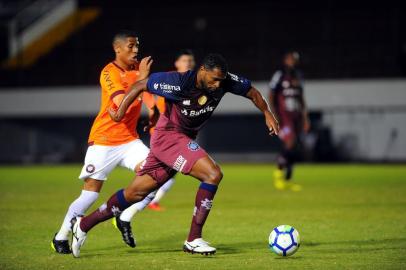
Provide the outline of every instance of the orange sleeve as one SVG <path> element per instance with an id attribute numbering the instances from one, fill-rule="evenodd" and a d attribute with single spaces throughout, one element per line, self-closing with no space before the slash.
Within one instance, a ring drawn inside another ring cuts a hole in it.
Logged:
<path id="1" fill-rule="evenodd" d="M 157 97 L 156 106 L 157 106 L 160 113 L 162 114 L 164 113 L 166 108 L 165 103 L 165 98 L 160 96 Z"/>
<path id="2" fill-rule="evenodd" d="M 155 105 L 155 99 L 153 95 L 154 94 L 152 94 L 148 92 L 144 91 L 142 95 L 143 103 L 148 107 L 146 108 L 152 109 Z"/>
<path id="3" fill-rule="evenodd" d="M 111 100 L 117 95 L 120 94 L 125 94 L 124 87 L 121 80 L 119 72 L 113 69 L 104 69 L 102 73 L 100 78 L 100 82 L 101 86 L 107 93 Z"/>

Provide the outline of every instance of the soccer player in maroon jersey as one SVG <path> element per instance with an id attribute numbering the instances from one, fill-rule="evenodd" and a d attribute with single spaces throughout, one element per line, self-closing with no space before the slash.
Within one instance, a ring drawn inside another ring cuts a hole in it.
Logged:
<path id="1" fill-rule="evenodd" d="M 275 72 L 269 84 L 270 92 L 270 103 L 278 117 L 281 128 L 278 135 L 283 143 L 283 148 L 277 159 L 278 168 L 274 173 L 274 184 L 276 188 L 280 190 L 289 189 L 295 191 L 301 190 L 301 186 L 290 181 L 292 177 L 294 160 L 295 160 L 295 148 L 302 132 L 308 133 L 310 127 L 310 123 L 304 98 L 303 78 L 301 72 L 296 68 L 299 60 L 299 54 L 293 51 L 285 54 L 283 60 L 283 68 Z"/>
<path id="2" fill-rule="evenodd" d="M 205 58 L 199 68 L 184 73 L 174 72 L 163 72 L 151 74 L 149 78 L 134 85 L 116 111 L 110 109 L 109 113 L 113 120 L 119 121 L 125 116 L 127 109 L 140 94 L 145 91 L 165 97 L 166 103 L 165 113 L 161 114 L 151 139 L 151 150 L 133 182 L 125 189 L 120 190 L 111 196 L 109 200 L 97 210 L 83 218 L 78 217 L 72 220 L 73 237 L 72 242 L 72 252 L 75 257 L 79 257 L 81 248 L 86 238 L 87 233 L 97 224 L 118 215 L 133 203 L 140 201 L 167 181 L 177 172 L 193 176 L 201 182 L 196 197 L 193 217 L 189 234 L 183 248 L 185 252 L 204 254 L 214 254 L 217 250 L 202 239 L 202 230 L 211 208 L 219 184 L 223 176 L 220 167 L 195 140 L 198 132 L 208 120 L 225 94 L 230 93 L 250 99 L 259 110 L 264 114 L 265 122 L 271 135 L 278 134 L 279 124 L 270 109 L 266 101 L 257 89 L 251 86 L 251 81 L 228 72 L 228 68 L 225 59 L 217 54 L 209 54 Z"/>

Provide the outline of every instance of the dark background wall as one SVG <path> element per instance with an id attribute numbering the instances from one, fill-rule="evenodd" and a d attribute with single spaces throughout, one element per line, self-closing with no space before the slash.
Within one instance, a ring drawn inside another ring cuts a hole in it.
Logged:
<path id="1" fill-rule="evenodd" d="M 268 79 L 279 63 L 282 53 L 289 49 L 297 49 L 302 55 L 302 66 L 307 78 L 341 78 L 406 76 L 406 70 L 406 11 L 400 1 L 358 3 L 354 1 L 327 1 L 314 3 L 307 1 L 252 1 L 248 2 L 184 1 L 97 1 L 78 1 L 81 7 L 96 6 L 101 8 L 101 16 L 89 26 L 73 35 L 65 42 L 39 61 L 34 67 L 22 70 L 0 70 L 0 86 L 45 85 L 68 85 L 97 84 L 100 69 L 113 57 L 111 46 L 111 38 L 118 29 L 134 29 L 140 35 L 142 55 L 151 55 L 155 58 L 154 71 L 172 69 L 173 57 L 180 48 L 192 48 L 200 59 L 207 52 L 220 52 L 228 59 L 231 69 L 254 80 Z"/>

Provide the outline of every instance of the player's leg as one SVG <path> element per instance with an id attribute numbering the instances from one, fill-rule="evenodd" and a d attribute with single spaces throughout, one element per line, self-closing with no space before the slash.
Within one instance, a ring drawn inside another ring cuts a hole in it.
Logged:
<path id="1" fill-rule="evenodd" d="M 71 203 L 66 214 L 63 222 L 60 229 L 56 234 L 52 242 L 52 248 L 57 252 L 63 254 L 67 254 L 71 253 L 68 240 L 71 229 L 71 225 L 70 221 L 77 216 L 83 215 L 93 203 L 97 200 L 98 196 L 103 184 L 103 181 L 98 180 L 90 178 L 86 178 L 84 184 L 83 189 L 79 197 Z"/>
<path id="2" fill-rule="evenodd" d="M 282 190 L 287 189 L 288 185 L 287 184 L 287 177 L 291 177 L 293 161 L 294 156 L 295 136 L 293 126 L 288 123 L 283 124 L 278 137 L 282 140 L 283 146 L 277 158 L 277 168 L 274 172 L 274 185 L 276 189 Z"/>
<path id="3" fill-rule="evenodd" d="M 57 252 L 66 254 L 71 252 L 68 241 L 69 234 L 71 231 L 71 221 L 74 217 L 83 215 L 93 204 L 97 200 L 104 181 L 106 180 L 108 175 L 114 168 L 119 161 L 121 148 L 119 147 L 112 147 L 93 145 L 88 148 L 85 159 L 85 163 L 80 174 L 79 178 L 84 180 L 84 185 L 80 196 L 71 203 L 65 215 L 65 217 L 60 229 L 53 239 L 51 243 L 52 248 Z"/>
<path id="4" fill-rule="evenodd" d="M 79 217 L 73 220 L 73 231 L 72 252 L 74 257 L 79 257 L 81 247 L 84 243 L 88 232 L 95 226 L 100 223 L 120 214 L 125 209 L 134 203 L 142 200 L 150 193 L 158 188 L 158 184 L 152 177 L 147 174 L 140 176 L 136 176 L 130 185 L 126 189 L 122 189 L 118 191 L 109 198 L 106 203 L 90 214 L 82 218 Z"/>
<path id="5" fill-rule="evenodd" d="M 142 201 L 135 203 L 123 211 L 120 215 L 112 219 L 113 224 L 121 233 L 123 241 L 130 247 L 136 247 L 136 240 L 132 232 L 131 225 L 131 221 L 135 215 L 145 209 L 146 207 L 151 201 L 155 197 L 156 191 L 153 191 L 145 197 Z M 121 166 L 127 168 L 136 172 L 139 170 L 141 164 L 147 157 L 149 153 L 149 149 L 144 145 L 142 141 L 138 139 L 132 142 L 131 145 L 120 163 Z"/>
<path id="6" fill-rule="evenodd" d="M 165 184 L 160 187 L 156 193 L 156 194 L 152 201 L 148 204 L 148 208 L 155 211 L 162 211 L 165 209 L 161 207 L 160 202 L 160 201 L 170 189 L 174 183 L 176 179 L 172 178 L 166 182 Z"/>
<path id="7" fill-rule="evenodd" d="M 199 188 L 196 195 L 194 211 L 192 219 L 190 231 L 187 239 L 184 244 L 184 251 L 192 253 L 209 254 L 213 254 L 217 251 L 215 248 L 210 246 L 207 242 L 202 239 L 202 233 L 203 227 L 212 207 L 214 197 L 216 193 L 219 184 L 222 179 L 223 175 L 219 166 L 218 166 L 208 155 L 196 161 L 189 174 L 201 181 Z"/>
<path id="8" fill-rule="evenodd" d="M 297 142 L 297 137 L 296 133 L 291 133 L 290 136 L 283 137 L 283 143 L 284 147 L 282 152 L 278 159 L 278 170 L 274 173 L 275 180 L 274 184 L 277 189 L 288 189 L 294 191 L 299 191 L 303 188 L 299 185 L 291 182 L 292 177 L 293 175 L 293 171 L 295 159 L 295 149 Z"/>

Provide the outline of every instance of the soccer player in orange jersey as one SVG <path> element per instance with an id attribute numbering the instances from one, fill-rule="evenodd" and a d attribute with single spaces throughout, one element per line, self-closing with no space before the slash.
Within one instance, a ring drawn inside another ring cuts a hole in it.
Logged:
<path id="1" fill-rule="evenodd" d="M 123 240 L 128 246 L 133 247 L 135 240 L 131 231 L 130 222 L 137 213 L 143 211 L 148 205 L 151 210 L 159 211 L 163 210 L 159 204 L 160 199 L 169 191 L 174 182 L 174 178 L 171 178 L 156 191 L 158 192 L 153 192 L 140 202 L 134 204 L 125 210 L 118 216 L 112 219 L 113 225 L 121 232 Z M 157 109 L 159 114 L 163 114 L 165 111 L 165 98 L 145 92 L 143 94 L 143 100 L 150 112 L 150 119 L 151 119 L 147 128 L 152 135 L 154 128 L 154 126 L 157 120 L 155 114 L 154 109 Z M 181 50 L 176 58 L 174 65 L 178 72 L 186 72 L 193 69 L 195 66 L 195 61 L 193 53 L 191 50 Z"/>
<path id="2" fill-rule="evenodd" d="M 85 181 L 80 195 L 69 207 L 59 231 L 52 240 L 51 245 L 56 252 L 64 254 L 71 253 L 68 238 L 71 228 L 71 218 L 83 215 L 86 211 L 97 199 L 104 182 L 109 174 L 117 165 L 135 171 L 138 165 L 147 157 L 149 150 L 138 137 L 136 126 L 141 111 L 142 101 L 140 97 L 131 105 L 122 122 L 113 122 L 106 110 L 111 107 L 118 108 L 124 96 L 134 83 L 148 77 L 152 59 L 147 57 L 138 62 L 137 58 L 139 49 L 139 42 L 137 37 L 132 31 L 121 31 L 114 36 L 113 43 L 113 48 L 115 52 L 115 60 L 106 65 L 103 69 L 100 76 L 101 94 L 101 101 L 100 110 L 93 123 L 88 140 L 89 145 L 82 170 L 79 178 Z"/>

